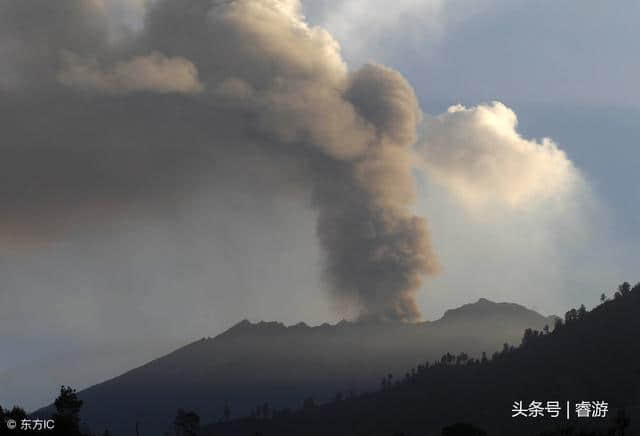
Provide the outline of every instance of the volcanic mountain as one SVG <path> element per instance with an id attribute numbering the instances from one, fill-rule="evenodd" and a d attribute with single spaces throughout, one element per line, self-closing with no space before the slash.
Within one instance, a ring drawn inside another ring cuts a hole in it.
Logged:
<path id="1" fill-rule="evenodd" d="M 198 434 L 204 436 L 245 436 L 258 434 L 284 436 L 351 436 L 356 435 L 379 436 L 404 435 L 483 436 L 587 436 L 640 435 L 640 316 L 640 283 L 632 287 L 626 282 L 618 287 L 613 299 L 602 298 L 600 304 L 589 311 L 585 306 L 567 311 L 563 322 L 558 321 L 551 330 L 526 330 L 518 346 L 508 346 L 484 359 L 465 359 L 463 352 L 456 355 L 446 354 L 438 361 L 423 362 L 415 367 L 398 383 L 387 383 L 375 392 L 364 393 L 350 398 L 339 398 L 321 405 L 309 402 L 291 412 L 278 411 L 270 415 L 252 416 L 201 428 Z M 557 403 L 561 412 L 553 413 L 553 403 Z"/>
<path id="2" fill-rule="evenodd" d="M 289 327 L 277 322 L 250 323 L 246 319 L 214 338 L 204 338 L 128 372 L 80 392 L 79 396 L 84 402 L 82 417 L 95 431 L 108 427 L 115 435 L 131 433 L 138 422 L 141 434 L 160 434 L 169 429 L 178 408 L 197 411 L 203 424 L 219 421 L 227 404 L 233 417 L 249 415 L 256 406 L 267 402 L 272 409 L 298 408 L 307 397 L 321 404 L 342 394 L 346 397 L 359 392 L 379 389 L 382 377 L 391 374 L 397 379 L 402 378 L 407 370 L 421 362 L 438 359 L 443 353 L 463 351 L 477 357 L 483 352 L 490 354 L 503 347 L 503 343 L 518 344 L 526 328 L 541 330 L 545 325 L 552 326 L 556 318 L 543 316 L 520 305 L 482 300 L 448 311 L 439 320 L 412 324 L 395 322 L 361 321 L 311 327 L 301 323 Z"/>

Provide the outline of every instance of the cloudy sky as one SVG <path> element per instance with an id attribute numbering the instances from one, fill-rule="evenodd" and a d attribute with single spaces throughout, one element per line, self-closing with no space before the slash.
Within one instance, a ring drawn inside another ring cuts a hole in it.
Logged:
<path id="1" fill-rule="evenodd" d="M 521 303 L 547 314 L 560 313 L 584 302 L 588 307 L 622 280 L 636 281 L 640 188 L 636 177 L 640 162 L 640 59 L 635 54 L 640 5 L 636 2 L 485 0 L 403 0 L 390 3 L 380 0 L 239 0 L 232 2 L 193 0 L 187 8 L 168 1 L 100 0 L 0 0 L 0 94 L 3 216 L 0 220 L 0 339 L 0 370 L 90 343 L 155 343 L 160 348 L 203 336 L 212 336 L 242 318 L 317 323 L 361 315 L 408 320 L 438 318 L 447 309 L 482 298 Z"/>
<path id="2" fill-rule="evenodd" d="M 334 2 L 327 0 L 304 3 L 309 21 L 323 23 L 341 43 L 345 57 L 352 66 L 371 61 L 381 62 L 402 72 L 415 89 L 427 118 L 423 135 L 434 140 L 423 151 L 442 149 L 450 138 L 464 142 L 471 148 L 463 151 L 452 147 L 426 172 L 418 209 L 429 218 L 436 249 L 442 259 L 443 270 L 420 297 L 427 317 L 437 316 L 445 307 L 480 295 L 521 302 L 544 312 L 562 313 L 567 306 L 593 302 L 600 291 L 621 279 L 632 280 L 637 267 L 631 248 L 638 239 L 638 203 L 640 188 L 633 174 L 640 164 L 639 85 L 640 59 L 632 55 L 640 5 L 631 1 L 617 3 L 485 0 L 472 3 L 454 0 L 403 0 L 389 8 L 384 1 L 356 1 Z M 560 202 L 541 202 L 536 208 L 528 200 L 558 186 L 562 177 L 575 178 L 570 192 L 565 190 Z M 490 136 L 473 129 L 490 116 L 498 124 Z M 465 153 L 464 159 L 488 159 L 471 170 L 460 166 L 459 153 Z M 449 171 L 438 176 L 437 163 Z M 473 118 L 473 106 L 483 107 Z M 530 147 L 534 144 L 545 144 L 542 149 Z M 502 195 L 502 206 L 494 203 Z"/>

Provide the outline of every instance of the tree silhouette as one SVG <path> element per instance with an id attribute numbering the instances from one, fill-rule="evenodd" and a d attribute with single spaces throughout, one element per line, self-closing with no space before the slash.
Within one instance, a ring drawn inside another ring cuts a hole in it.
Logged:
<path id="1" fill-rule="evenodd" d="M 311 409 L 316 407 L 315 401 L 314 401 L 313 397 L 309 397 L 305 399 L 303 403 L 303 409 Z"/>
<path id="2" fill-rule="evenodd" d="M 581 304 L 581 305 L 578 310 L 577 314 L 577 318 L 579 319 L 583 319 L 585 316 L 587 312 L 586 308 L 584 304 Z"/>
<path id="3" fill-rule="evenodd" d="M 464 364 L 468 361 L 468 357 L 467 353 L 461 352 L 456 357 L 456 363 L 457 365 Z"/>
<path id="4" fill-rule="evenodd" d="M 21 421 L 27 417 L 25 410 L 18 406 L 15 406 L 11 409 L 2 409 L 0 406 L 0 435 L 26 434 L 33 434 L 29 431 L 21 431 L 20 429 Z M 7 426 L 9 420 L 13 420 L 16 427 L 11 429 Z"/>
<path id="5" fill-rule="evenodd" d="M 55 434 L 69 436 L 84 435 L 80 430 L 80 411 L 83 405 L 83 401 L 78 398 L 75 390 L 68 386 L 63 385 L 60 389 L 60 393 L 54 402 L 56 412 L 53 416 L 55 423 Z"/>
<path id="6" fill-rule="evenodd" d="M 457 423 L 450 426 L 444 427 L 442 430 L 442 436 L 485 436 L 488 434 L 486 432 L 470 424 L 466 423 Z"/>
<path id="7" fill-rule="evenodd" d="M 193 411 L 186 411 L 183 409 L 178 409 L 174 422 L 175 431 L 177 436 L 193 436 L 197 435 L 198 430 L 200 421 L 198 414 Z"/>
<path id="8" fill-rule="evenodd" d="M 615 420 L 616 427 L 620 436 L 624 436 L 626 430 L 630 423 L 630 420 L 625 410 L 624 409 L 620 409 L 617 414 Z"/>
<path id="9" fill-rule="evenodd" d="M 0 407 L 0 434 L 6 434 L 2 432 L 4 432 L 7 428 L 5 424 L 6 420 L 10 419 L 16 422 L 19 427 L 21 421 L 27 417 L 25 410 L 18 406 L 14 406 L 10 411 L 9 409 L 3 410 Z"/>
<path id="10" fill-rule="evenodd" d="M 629 283 L 627 282 L 625 282 L 620 285 L 619 284 L 618 290 L 623 297 L 629 295 L 631 290 L 631 287 Z"/>
<path id="11" fill-rule="evenodd" d="M 568 324 L 577 320 L 578 318 L 578 313 L 576 309 L 572 309 L 565 313 L 565 323 Z"/>
<path id="12" fill-rule="evenodd" d="M 556 318 L 554 325 L 554 332 L 556 332 L 560 330 L 563 326 L 563 322 L 561 318 Z"/>
<path id="13" fill-rule="evenodd" d="M 231 415 L 231 411 L 228 403 L 225 403 L 225 404 L 223 412 L 224 421 L 227 422 L 230 420 Z"/>
<path id="14" fill-rule="evenodd" d="M 528 345 L 531 341 L 533 336 L 533 331 L 531 328 L 527 328 L 526 330 L 525 328 L 524 334 L 522 340 L 522 345 L 524 346 Z"/>

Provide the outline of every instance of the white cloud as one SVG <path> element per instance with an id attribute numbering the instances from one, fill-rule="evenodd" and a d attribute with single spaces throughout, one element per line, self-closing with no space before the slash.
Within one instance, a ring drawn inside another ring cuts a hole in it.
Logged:
<path id="1" fill-rule="evenodd" d="M 450 190 L 467 206 L 476 208 L 499 203 L 515 208 L 535 206 L 546 200 L 563 199 L 583 186 L 583 180 L 579 171 L 554 141 L 546 137 L 539 141 L 522 137 L 517 130 L 517 117 L 513 110 L 499 102 L 467 108 L 461 105 L 451 106 L 446 112 L 435 117 L 426 117 L 423 136 L 416 149 L 430 176 Z"/>
<path id="2" fill-rule="evenodd" d="M 619 272 L 614 262 L 602 260 L 612 258 L 613 252 L 608 237 L 610 226 L 607 211 L 590 184 L 557 143 L 547 137 L 540 140 L 524 138 L 517 130 L 518 119 L 514 111 L 499 101 L 473 107 L 453 106 L 438 116 L 425 116 L 422 135 L 416 147 L 417 154 L 425 175 L 418 210 L 427 216 L 434 231 L 434 244 L 442 259 L 443 272 L 432 281 L 423 308 L 428 317 L 437 316 L 442 307 L 456 306 L 472 299 L 483 297 L 503 301 L 516 301 L 546 313 L 562 313 L 576 302 L 597 301 L 596 291 L 609 283 L 614 283 Z"/>

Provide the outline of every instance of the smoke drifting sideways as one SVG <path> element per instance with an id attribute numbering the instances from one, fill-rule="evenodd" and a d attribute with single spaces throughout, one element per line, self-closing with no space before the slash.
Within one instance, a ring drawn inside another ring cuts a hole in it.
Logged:
<path id="1" fill-rule="evenodd" d="M 367 65 L 351 73 L 343 61 L 338 44 L 323 28 L 306 25 L 297 0 L 157 1 L 149 5 L 141 30 L 113 39 L 106 5 L 100 0 L 3 0 L 0 6 L 0 111 L 4 119 L 0 172 L 3 176 L 0 198 L 5 210 L 0 226 L 0 245 L 51 238 L 71 227 L 91 232 L 91 223 L 106 220 L 131 207 L 152 209 L 202 184 L 220 189 L 244 184 L 270 196 L 308 188 L 317 214 L 317 237 L 324 254 L 324 272 L 332 295 L 359 307 L 361 317 L 409 321 L 420 319 L 414 297 L 426 276 L 439 270 L 425 220 L 411 213 L 415 197 L 413 144 L 422 115 L 412 88 L 400 74 L 381 65 Z M 288 173 L 266 189 L 261 178 Z"/>

